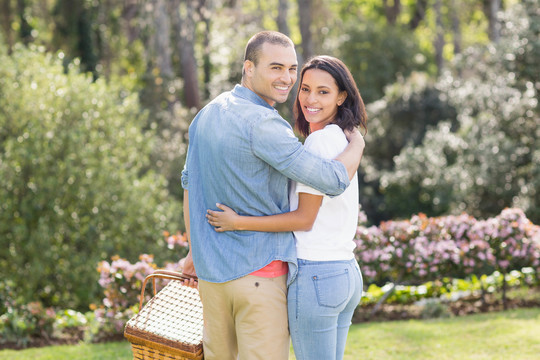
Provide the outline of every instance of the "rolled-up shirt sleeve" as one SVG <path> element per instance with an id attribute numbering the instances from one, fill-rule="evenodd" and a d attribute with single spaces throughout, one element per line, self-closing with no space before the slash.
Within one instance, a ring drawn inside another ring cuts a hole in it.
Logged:
<path id="1" fill-rule="evenodd" d="M 251 130 L 251 146 L 254 154 L 284 175 L 291 179 L 309 186 L 331 196 L 339 195 L 349 186 L 349 178 L 345 167 L 340 161 L 324 159 L 314 155 L 305 149 L 296 136 L 288 123 L 284 120 L 276 116 L 271 116 L 253 123 Z"/>
<path id="2" fill-rule="evenodd" d="M 188 149 L 188 155 L 186 156 L 186 160 L 184 166 L 184 167 L 181 173 L 181 185 L 183 189 L 188 190 L 188 171 L 187 166 L 188 162 L 189 150 L 189 146 Z"/>

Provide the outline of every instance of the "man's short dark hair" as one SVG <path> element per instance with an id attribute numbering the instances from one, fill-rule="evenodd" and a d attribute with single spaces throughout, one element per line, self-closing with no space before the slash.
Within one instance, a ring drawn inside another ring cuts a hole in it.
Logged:
<path id="1" fill-rule="evenodd" d="M 248 42 L 245 50 L 244 61 L 248 60 L 252 61 L 256 66 L 259 60 L 262 46 L 264 43 L 268 43 L 276 45 L 281 45 L 285 47 L 291 46 L 294 47 L 292 40 L 285 35 L 279 32 L 273 31 L 262 31 L 252 36 Z"/>

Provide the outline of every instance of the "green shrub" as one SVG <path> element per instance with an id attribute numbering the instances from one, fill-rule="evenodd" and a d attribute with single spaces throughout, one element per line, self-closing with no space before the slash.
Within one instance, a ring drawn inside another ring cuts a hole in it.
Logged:
<path id="1" fill-rule="evenodd" d="M 22 347 L 26 346 L 32 337 L 46 337 L 53 332 L 53 325 L 56 318 L 56 314 L 52 308 L 46 308 L 39 302 L 33 302 L 17 307 L 8 307 L 7 311 L 0 317 L 0 344 L 11 343 Z"/>
<path id="2" fill-rule="evenodd" d="M 167 245 L 161 235 L 164 229 L 177 230 L 181 215 L 180 203 L 170 199 L 165 179 L 148 169 L 153 136 L 149 131 L 143 132 L 146 117 L 140 110 L 137 97 L 101 80 L 93 82 L 91 76 L 81 74 L 73 65 L 65 72 L 60 58 L 34 48 L 16 47 L 10 56 L 0 49 L 0 177 L 2 184 L 0 192 L 0 273 L 13 282 L 12 291 L 27 302 L 37 298 L 47 306 L 60 304 L 63 308 L 88 309 L 89 303 L 98 301 L 99 290 L 95 268 L 98 261 L 116 254 L 135 261 L 140 253 L 153 253 L 160 260 Z"/>

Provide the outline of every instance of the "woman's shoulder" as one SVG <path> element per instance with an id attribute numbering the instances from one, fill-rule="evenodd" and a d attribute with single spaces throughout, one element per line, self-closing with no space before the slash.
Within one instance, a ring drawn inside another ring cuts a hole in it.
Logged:
<path id="1" fill-rule="evenodd" d="M 345 135 L 342 129 L 338 125 L 334 124 L 329 124 L 324 128 L 318 131 L 313 132 L 306 138 L 306 142 L 331 142 L 340 143 L 347 140 Z"/>
<path id="2" fill-rule="evenodd" d="M 347 146 L 348 142 L 341 128 L 337 125 L 333 124 L 328 124 L 325 128 L 310 134 L 306 139 L 305 144 L 306 148 L 323 156 L 331 158 L 342 152 L 345 147 Z"/>

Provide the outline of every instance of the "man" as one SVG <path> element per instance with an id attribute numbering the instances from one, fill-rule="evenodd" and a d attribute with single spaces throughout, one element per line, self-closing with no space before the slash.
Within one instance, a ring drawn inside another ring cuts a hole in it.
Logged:
<path id="1" fill-rule="evenodd" d="M 297 62 L 293 43 L 287 36 L 276 32 L 260 32 L 251 38 L 246 47 L 243 69 L 242 85 L 238 85 L 230 92 L 223 93 L 202 109 L 190 125 L 188 155 L 182 177 L 184 191 L 184 213 L 190 244 L 190 250 L 183 273 L 190 273 L 194 264 L 199 281 L 199 290 L 202 301 L 205 321 L 203 343 L 206 360 L 221 360 L 288 359 L 289 339 L 287 320 L 287 274 L 290 283 L 297 272 L 294 238 L 292 233 L 236 232 L 215 232 L 205 219 L 206 209 L 216 209 L 216 202 L 226 204 L 240 214 L 257 216 L 289 212 L 288 191 L 288 178 L 307 184 L 329 195 L 338 195 L 347 187 L 358 166 L 364 143 L 359 131 L 353 134 L 348 148 L 335 161 L 323 160 L 305 151 L 287 122 L 279 116 L 273 105 L 285 102 L 297 78 Z"/>

